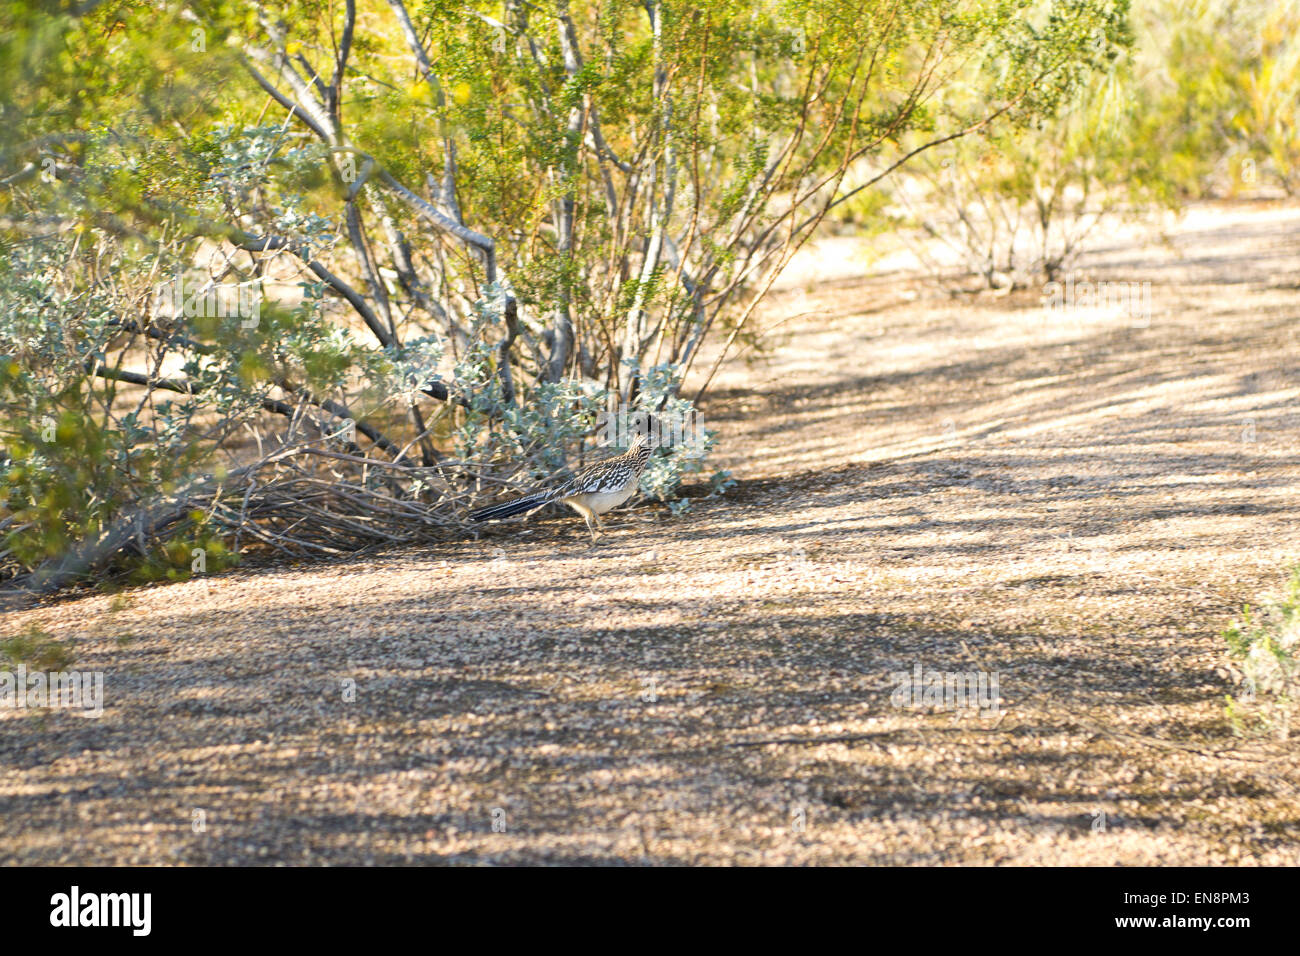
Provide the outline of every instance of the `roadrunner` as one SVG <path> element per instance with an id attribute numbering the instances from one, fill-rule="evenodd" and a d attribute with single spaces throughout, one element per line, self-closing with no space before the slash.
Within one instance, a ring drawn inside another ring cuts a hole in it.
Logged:
<path id="1" fill-rule="evenodd" d="M 584 518 L 594 541 L 598 530 L 605 530 L 600 516 L 628 500 L 636 490 L 639 479 L 656 444 L 648 434 L 639 432 L 626 453 L 593 464 L 565 483 L 555 488 L 539 491 L 499 504 L 471 512 L 468 517 L 475 522 L 502 519 L 533 510 L 545 504 L 558 501 L 571 507 Z"/>

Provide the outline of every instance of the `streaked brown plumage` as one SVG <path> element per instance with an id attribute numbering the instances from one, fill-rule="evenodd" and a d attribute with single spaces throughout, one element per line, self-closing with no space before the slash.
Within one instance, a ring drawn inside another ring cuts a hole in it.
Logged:
<path id="1" fill-rule="evenodd" d="M 626 453 L 595 463 L 558 487 L 537 492 L 469 513 L 469 519 L 476 521 L 497 520 L 526 512 L 556 500 L 567 505 L 583 516 L 594 541 L 598 529 L 604 531 L 600 516 L 629 499 L 636 490 L 639 479 L 655 447 L 653 441 L 643 433 L 638 435 Z"/>

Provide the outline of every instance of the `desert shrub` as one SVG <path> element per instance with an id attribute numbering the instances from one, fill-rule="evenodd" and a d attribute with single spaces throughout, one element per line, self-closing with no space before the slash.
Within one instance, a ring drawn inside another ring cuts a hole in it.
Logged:
<path id="1" fill-rule="evenodd" d="M 1136 132 L 1180 194 L 1191 197 L 1233 195 L 1271 186 L 1293 194 L 1300 185 L 1300 4 L 1293 0 L 1199 0 L 1187 3 L 1158 0 L 1140 8 L 1138 20 L 1144 40 L 1139 46 L 1144 66 L 1144 83 L 1133 92 L 1144 114 Z"/>
<path id="2" fill-rule="evenodd" d="M 1133 46 L 1120 50 L 1056 112 L 1025 123 L 995 126 L 927 152 L 890 182 L 892 206 L 883 210 L 933 275 L 945 278 L 977 277 L 985 287 L 1007 289 L 1057 281 L 1075 262 L 1104 223 L 1144 218 L 1155 208 L 1176 208 L 1187 198 L 1248 193 L 1267 186 L 1294 194 L 1300 175 L 1300 3 L 1199 0 L 1190 4 L 1152 0 L 1135 7 Z M 978 77 L 964 95 L 984 98 Z"/>
<path id="3" fill-rule="evenodd" d="M 464 0 L 261 4 L 108 2 L 68 8 L 6 3 L 9 28 L 0 38 L 0 310 L 7 344 L 0 390 L 0 574 L 50 588 L 124 563 L 144 576 L 182 576 L 256 548 L 303 556 L 464 532 L 460 517 L 475 501 L 593 454 L 602 415 L 645 412 L 686 419 L 776 276 L 830 210 L 924 149 L 1003 122 L 1021 125 L 1055 111 L 1126 39 L 1126 3 L 1107 0 L 1039 0 L 1035 3 L 797 0 L 757 7 L 732 1 L 509 4 L 495 14 Z M 695 447 L 665 449 L 645 472 L 642 491 L 667 501 L 707 457 L 709 436 Z M 943 97 L 977 76 L 982 98 Z M 849 178 L 866 165 L 880 168 L 865 184 Z M 710 340 L 716 354 L 708 370 L 696 367 Z"/>
<path id="4" fill-rule="evenodd" d="M 1153 206 L 1175 207 L 1180 195 L 1167 161 L 1147 133 L 1151 107 L 1146 91 L 1164 61 L 1152 62 L 1149 33 L 1142 32 L 1136 48 L 1126 43 L 1108 52 L 1105 62 L 1075 89 L 1056 112 L 1017 123 L 984 128 L 976 135 L 945 143 L 907 166 L 889 185 L 890 208 L 883 210 L 932 274 L 945 279 L 978 278 L 984 287 L 1011 290 L 1055 281 L 1071 268 L 1103 223 L 1143 217 Z M 962 95 L 978 98 L 985 96 L 978 79 Z"/>
<path id="5" fill-rule="evenodd" d="M 934 275 L 976 275 L 987 288 L 1022 288 L 1058 280 L 1075 262 L 1099 226 L 1109 221 L 1141 215 L 1151 204 L 1172 198 L 1164 181 L 1133 137 L 1138 111 L 1122 91 L 1122 72 L 1118 69 L 1093 81 L 1054 118 L 1032 127 L 997 130 L 955 142 L 918 160 L 894 183 L 895 221 L 902 230 L 912 229 L 931 242 L 913 247 Z"/>
<path id="6" fill-rule="evenodd" d="M 1227 714 L 1235 729 L 1242 734 L 1259 727 L 1284 740 L 1288 738 L 1294 718 L 1296 703 L 1300 698 L 1300 566 L 1293 570 L 1282 596 L 1265 601 L 1259 608 L 1244 607 L 1240 619 L 1232 623 L 1222 634 L 1227 645 L 1228 655 L 1241 689 L 1240 693 L 1227 696 Z"/>

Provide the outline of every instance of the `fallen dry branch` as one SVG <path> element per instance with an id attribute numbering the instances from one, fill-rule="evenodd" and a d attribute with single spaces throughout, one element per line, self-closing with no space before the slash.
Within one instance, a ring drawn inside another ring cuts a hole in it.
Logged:
<path id="1" fill-rule="evenodd" d="M 426 467 L 345 453 L 319 446 L 320 440 L 283 447 L 223 477 L 204 476 L 182 490 L 146 503 L 70 553 L 49 560 L 31 572 L 13 576 L 0 596 L 9 605 L 79 583 L 110 578 L 121 571 L 128 558 L 141 559 L 200 529 L 228 541 L 239 554 L 266 552 L 292 558 L 320 557 L 460 537 L 467 531 L 464 517 L 485 488 L 507 483 L 502 477 L 482 474 L 459 462 L 445 461 Z"/>

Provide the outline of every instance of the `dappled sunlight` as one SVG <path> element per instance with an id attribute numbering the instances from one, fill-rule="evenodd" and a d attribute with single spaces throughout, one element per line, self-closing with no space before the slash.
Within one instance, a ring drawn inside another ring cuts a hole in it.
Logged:
<path id="1" fill-rule="evenodd" d="M 55 713 L 0 799 L 29 809 L 71 784 L 71 766 L 42 756 L 93 746 L 96 760 L 67 809 L 45 811 L 51 824 L 116 805 L 92 783 L 131 768 L 141 721 L 155 722 L 168 750 L 129 784 L 177 819 L 151 827 L 138 817 L 82 835 L 108 857 L 129 845 L 151 860 L 204 861 L 188 837 L 186 807 L 208 801 L 227 807 L 208 846 L 234 855 L 265 812 L 264 783 L 301 826 L 266 846 L 266 858 L 299 863 L 359 851 L 378 862 L 544 858 L 575 863 L 615 857 L 653 862 L 893 862 L 1146 863 L 1223 860 L 1216 829 L 1179 814 L 1184 792 L 1226 812 L 1249 793 L 1253 814 L 1286 815 L 1291 787 L 1214 751 L 1226 745 L 1215 627 L 1299 549 L 1296 389 L 1288 380 L 1288 335 L 1266 314 L 1234 320 L 1240 347 L 1202 346 L 1223 297 L 1211 282 L 1194 313 L 1141 330 L 1094 329 L 1086 339 L 1027 337 L 1023 304 L 965 310 L 943 299 L 923 298 L 795 339 L 840 350 L 818 378 L 815 355 L 787 349 L 750 385 L 742 360 L 725 367 L 707 409 L 739 486 L 673 519 L 664 508 L 617 509 L 596 545 L 570 519 L 545 511 L 462 544 L 379 553 L 298 567 L 244 568 L 170 585 L 70 600 L 15 615 L 78 643 L 78 665 L 108 671 L 105 717 L 97 723 Z M 891 706 L 892 684 L 916 668 L 999 673 L 1002 709 L 986 716 Z M 1174 777 L 1164 751 L 1134 746 L 1123 734 L 1158 737 L 1170 731 L 1201 741 L 1204 756 L 1181 754 Z M 1098 807 L 1133 824 L 1104 849 L 1085 840 Z M 38 828 L 24 850 L 30 859 L 55 859 L 62 844 Z M 806 807 L 816 841 L 791 822 L 790 807 Z M 1259 860 L 1278 861 L 1281 847 L 1259 844 Z M 488 807 L 513 823 L 497 834 Z M 5 723 L 22 733 L 33 715 Z"/>

